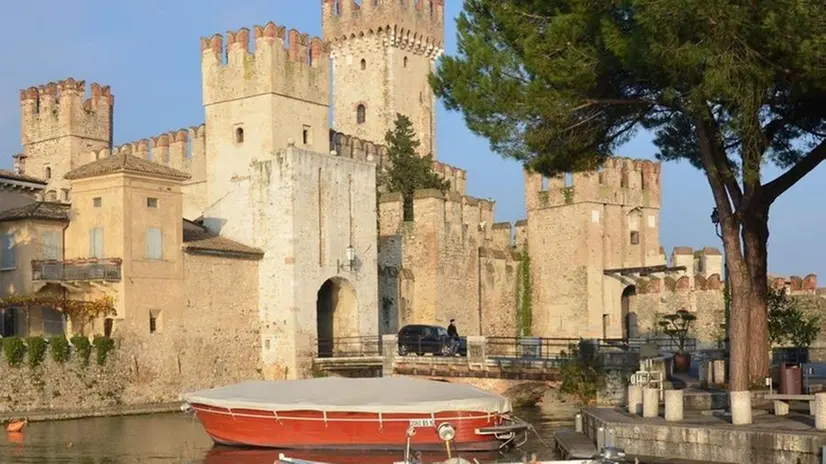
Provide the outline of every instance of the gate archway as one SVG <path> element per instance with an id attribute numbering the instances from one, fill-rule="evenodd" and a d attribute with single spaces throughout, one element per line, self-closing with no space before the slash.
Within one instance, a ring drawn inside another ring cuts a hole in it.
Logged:
<path id="1" fill-rule="evenodd" d="M 626 287 L 623 291 L 621 299 L 621 309 L 622 331 L 622 335 L 624 339 L 635 338 L 639 337 L 636 313 L 630 310 L 630 298 L 636 295 L 636 288 L 633 284 Z"/>
<path id="2" fill-rule="evenodd" d="M 318 357 L 330 357 L 341 347 L 337 346 L 343 337 L 358 336 L 358 307 L 355 289 L 348 280 L 340 277 L 333 277 L 322 284 L 317 293 L 317 325 Z"/>

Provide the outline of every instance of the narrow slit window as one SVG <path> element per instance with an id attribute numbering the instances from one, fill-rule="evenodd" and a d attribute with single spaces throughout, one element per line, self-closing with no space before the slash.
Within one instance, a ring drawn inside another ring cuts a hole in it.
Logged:
<path id="1" fill-rule="evenodd" d="M 244 130 L 242 127 L 238 127 L 235 131 L 235 142 L 238 143 L 243 143 L 244 141 Z"/>
<path id="2" fill-rule="evenodd" d="M 366 108 L 365 106 L 360 104 L 357 108 L 357 124 L 361 124 L 365 123 L 366 119 Z"/>

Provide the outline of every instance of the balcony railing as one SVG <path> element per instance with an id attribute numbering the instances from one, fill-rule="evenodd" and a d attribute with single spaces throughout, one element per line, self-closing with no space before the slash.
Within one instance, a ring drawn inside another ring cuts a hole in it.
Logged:
<path id="1" fill-rule="evenodd" d="M 99 281 L 116 282 L 121 280 L 121 260 L 117 257 L 107 259 L 82 259 L 61 261 L 53 260 L 32 260 L 32 281 Z"/>

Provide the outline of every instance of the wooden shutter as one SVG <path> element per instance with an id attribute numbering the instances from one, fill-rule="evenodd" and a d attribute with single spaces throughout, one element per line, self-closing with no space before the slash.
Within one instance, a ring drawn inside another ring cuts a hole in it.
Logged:
<path id="1" fill-rule="evenodd" d="M 5 232 L 0 238 L 0 254 L 2 254 L 2 263 L 0 267 L 5 268 L 13 268 L 16 266 L 14 237 L 12 232 Z"/>
<path id="2" fill-rule="evenodd" d="M 42 238 L 42 244 L 43 248 L 42 253 L 42 258 L 49 260 L 58 260 L 62 259 L 61 235 L 60 232 L 54 231 L 48 231 L 43 233 Z"/>
<path id="3" fill-rule="evenodd" d="M 148 228 L 146 235 L 146 258 L 151 259 L 163 259 L 162 238 L 162 232 L 160 228 Z"/>
<path id="4" fill-rule="evenodd" d="M 103 227 L 96 227 L 91 229 L 90 230 L 90 257 L 103 258 Z"/>

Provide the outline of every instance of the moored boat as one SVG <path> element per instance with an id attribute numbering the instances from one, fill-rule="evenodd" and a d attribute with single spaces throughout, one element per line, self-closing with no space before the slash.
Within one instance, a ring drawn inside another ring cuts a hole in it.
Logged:
<path id="1" fill-rule="evenodd" d="M 329 377 L 315 379 L 280 381 L 255 381 L 183 394 L 184 407 L 195 415 L 213 441 L 221 445 L 303 449 L 339 449 L 400 450 L 409 445 L 418 450 L 443 449 L 444 443 L 437 429 L 447 422 L 454 430 L 450 446 L 457 451 L 485 451 L 517 446 L 526 441 L 529 425 L 512 416 L 511 403 L 507 398 L 472 386 L 404 377 L 348 378 Z"/>

